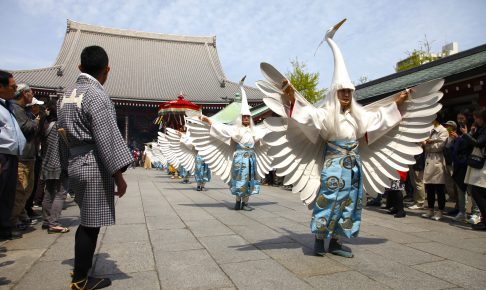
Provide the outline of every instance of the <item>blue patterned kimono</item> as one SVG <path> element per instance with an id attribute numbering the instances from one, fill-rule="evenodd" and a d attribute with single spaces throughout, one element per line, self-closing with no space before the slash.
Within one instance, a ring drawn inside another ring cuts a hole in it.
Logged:
<path id="1" fill-rule="evenodd" d="M 256 157 L 255 153 L 251 144 L 240 145 L 241 144 L 236 144 L 236 148 L 235 152 L 233 156 L 232 168 L 231 169 L 232 173 L 231 179 L 229 184 L 231 193 L 236 196 L 243 197 L 258 194 L 260 190 L 260 183 L 257 176 L 256 167 Z"/>
<path id="2" fill-rule="evenodd" d="M 211 179 L 211 172 L 208 165 L 204 162 L 203 158 L 199 155 L 196 155 L 195 162 L 195 179 L 198 184 L 203 184 L 210 181 Z"/>
<path id="3" fill-rule="evenodd" d="M 189 176 L 189 173 L 181 164 L 178 168 L 178 172 L 180 177 L 185 178 Z"/>
<path id="4" fill-rule="evenodd" d="M 359 157 L 358 142 L 354 141 L 329 141 L 324 149 L 325 161 L 321 174 L 321 188 L 319 193 L 313 206 L 313 213 L 311 221 L 311 229 L 313 233 L 324 238 L 329 238 L 334 235 L 350 237 L 354 237 L 358 236 L 361 220 L 362 202 L 363 194 L 361 162 Z"/>
<path id="5" fill-rule="evenodd" d="M 300 128 L 309 140 L 314 143 L 321 137 L 328 141 L 324 148 L 325 160 L 321 175 L 321 187 L 313 206 L 313 214 L 310 225 L 311 231 L 321 238 L 328 238 L 334 236 L 356 237 L 360 230 L 363 190 L 363 173 L 361 167 L 361 160 L 358 149 L 359 139 L 364 137 L 364 142 L 371 144 L 380 138 L 401 121 L 401 114 L 395 102 L 372 111 L 364 111 L 361 116 L 360 127 L 349 109 L 334 115 L 326 107 L 316 108 L 301 99 L 297 98 L 294 104 L 291 117 L 301 124 Z M 334 125 L 329 122 L 334 119 L 340 124 L 336 131 L 329 131 Z M 333 92 L 333 96 L 337 99 L 337 92 Z M 333 137 L 329 139 L 329 132 L 333 133 Z"/>

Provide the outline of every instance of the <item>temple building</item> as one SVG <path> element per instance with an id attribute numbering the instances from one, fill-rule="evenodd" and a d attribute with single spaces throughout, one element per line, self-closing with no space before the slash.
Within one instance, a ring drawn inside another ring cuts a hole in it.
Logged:
<path id="1" fill-rule="evenodd" d="M 115 104 L 119 127 L 127 142 L 145 142 L 155 137 L 158 127 L 152 123 L 157 115 L 157 109 L 163 103 L 175 99 L 182 93 L 185 99 L 201 106 L 204 114 L 210 116 L 225 107 L 239 90 L 238 83 L 228 80 L 225 75 L 217 52 L 215 36 L 185 36 L 154 33 L 109 28 L 79 23 L 68 19 L 65 37 L 54 65 L 50 67 L 25 70 L 11 71 L 18 83 L 27 83 L 31 86 L 36 97 L 42 99 L 56 96 L 75 83 L 79 73 L 80 53 L 86 46 L 99 45 L 107 51 L 109 58 L 110 74 L 104 86 L 108 94 Z M 250 106 L 261 106 L 263 95 L 257 88 L 245 86 Z"/>

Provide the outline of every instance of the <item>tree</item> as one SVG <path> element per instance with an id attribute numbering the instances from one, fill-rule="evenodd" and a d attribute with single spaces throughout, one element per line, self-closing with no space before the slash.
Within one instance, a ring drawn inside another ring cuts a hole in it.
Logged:
<path id="1" fill-rule="evenodd" d="M 409 56 L 403 60 L 398 62 L 395 68 L 396 72 L 407 70 L 421 65 L 425 63 L 433 61 L 441 57 L 435 56 L 431 53 L 431 45 L 434 41 L 429 41 L 425 34 L 424 40 L 419 42 L 419 49 L 415 49 L 412 51 L 405 52 Z"/>
<path id="2" fill-rule="evenodd" d="M 315 103 L 320 100 L 325 96 L 327 90 L 326 88 L 322 89 L 317 89 L 319 77 L 319 73 L 312 73 L 306 71 L 306 65 L 304 62 L 300 62 L 296 57 L 293 61 L 291 59 L 292 71 L 287 73 L 287 77 L 295 88 L 298 91 L 311 103 Z"/>

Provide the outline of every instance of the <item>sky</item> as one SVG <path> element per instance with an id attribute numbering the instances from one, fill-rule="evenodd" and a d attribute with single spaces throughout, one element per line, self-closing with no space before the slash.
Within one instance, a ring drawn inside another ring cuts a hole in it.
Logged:
<path id="1" fill-rule="evenodd" d="M 440 52 L 444 44 L 458 41 L 460 52 L 486 43 L 486 0 L 314 0 L 291 1 L 287 0 L 200 0 L 135 0 L 131 1 L 113 0 L 94 1 L 80 0 L 0 0 L 0 17 L 3 29 L 0 45 L 0 69 L 14 70 L 39 68 L 53 65 L 62 44 L 66 30 L 66 18 L 79 22 L 107 27 L 168 34 L 211 36 L 216 36 L 218 53 L 227 79 L 237 82 L 242 76 L 247 75 L 246 84 L 253 85 L 255 81 L 263 78 L 259 69 L 260 62 L 268 62 L 284 73 L 291 71 L 291 60 L 296 59 L 306 64 L 308 72 L 319 72 L 320 88 L 329 87 L 332 76 L 333 65 L 331 52 L 326 43 L 314 54 L 327 29 L 344 18 L 349 19 L 335 35 L 334 39 L 342 51 L 351 79 L 358 83 L 363 76 L 373 80 L 393 73 L 396 62 L 407 57 L 407 53 L 419 47 L 426 37 L 431 44 L 433 52 Z"/>

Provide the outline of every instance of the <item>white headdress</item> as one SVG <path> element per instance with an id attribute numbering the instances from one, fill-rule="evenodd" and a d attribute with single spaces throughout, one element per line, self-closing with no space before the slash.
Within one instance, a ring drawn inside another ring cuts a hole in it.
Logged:
<path id="1" fill-rule="evenodd" d="M 235 138 L 237 139 L 242 136 L 241 128 L 242 129 L 243 128 L 242 123 L 242 116 L 246 115 L 250 117 L 250 123 L 249 127 L 252 132 L 252 133 L 255 137 L 254 124 L 251 115 L 250 108 L 248 104 L 246 93 L 243 84 L 246 77 L 247 76 L 244 76 L 239 83 L 239 85 L 241 93 L 241 107 L 240 114 L 236 120 L 235 119 L 235 124 L 237 128 L 237 133 L 236 131 Z"/>
<path id="2" fill-rule="evenodd" d="M 327 31 L 324 39 L 321 44 L 325 41 L 328 43 L 333 53 L 334 59 L 334 69 L 332 81 L 328 94 L 319 107 L 324 107 L 329 111 L 330 115 L 335 117 L 329 122 L 328 134 L 329 139 L 339 131 L 339 114 L 341 111 L 341 106 L 337 96 L 337 91 L 343 89 L 351 89 L 354 93 L 355 87 L 351 81 L 348 73 L 346 67 L 343 56 L 339 48 L 332 38 L 338 29 L 346 20 L 346 18 L 332 27 Z M 361 130 L 364 126 L 362 124 L 363 108 L 355 101 L 354 96 L 351 101 L 350 113 L 355 119 L 358 125 L 358 134 L 362 134 Z"/>
<path id="3" fill-rule="evenodd" d="M 241 93 L 241 106 L 240 115 L 247 115 L 251 116 L 250 108 L 248 104 L 246 93 L 243 86 L 244 81 L 246 77 L 245 75 L 241 80 L 239 84 L 240 89 Z"/>

